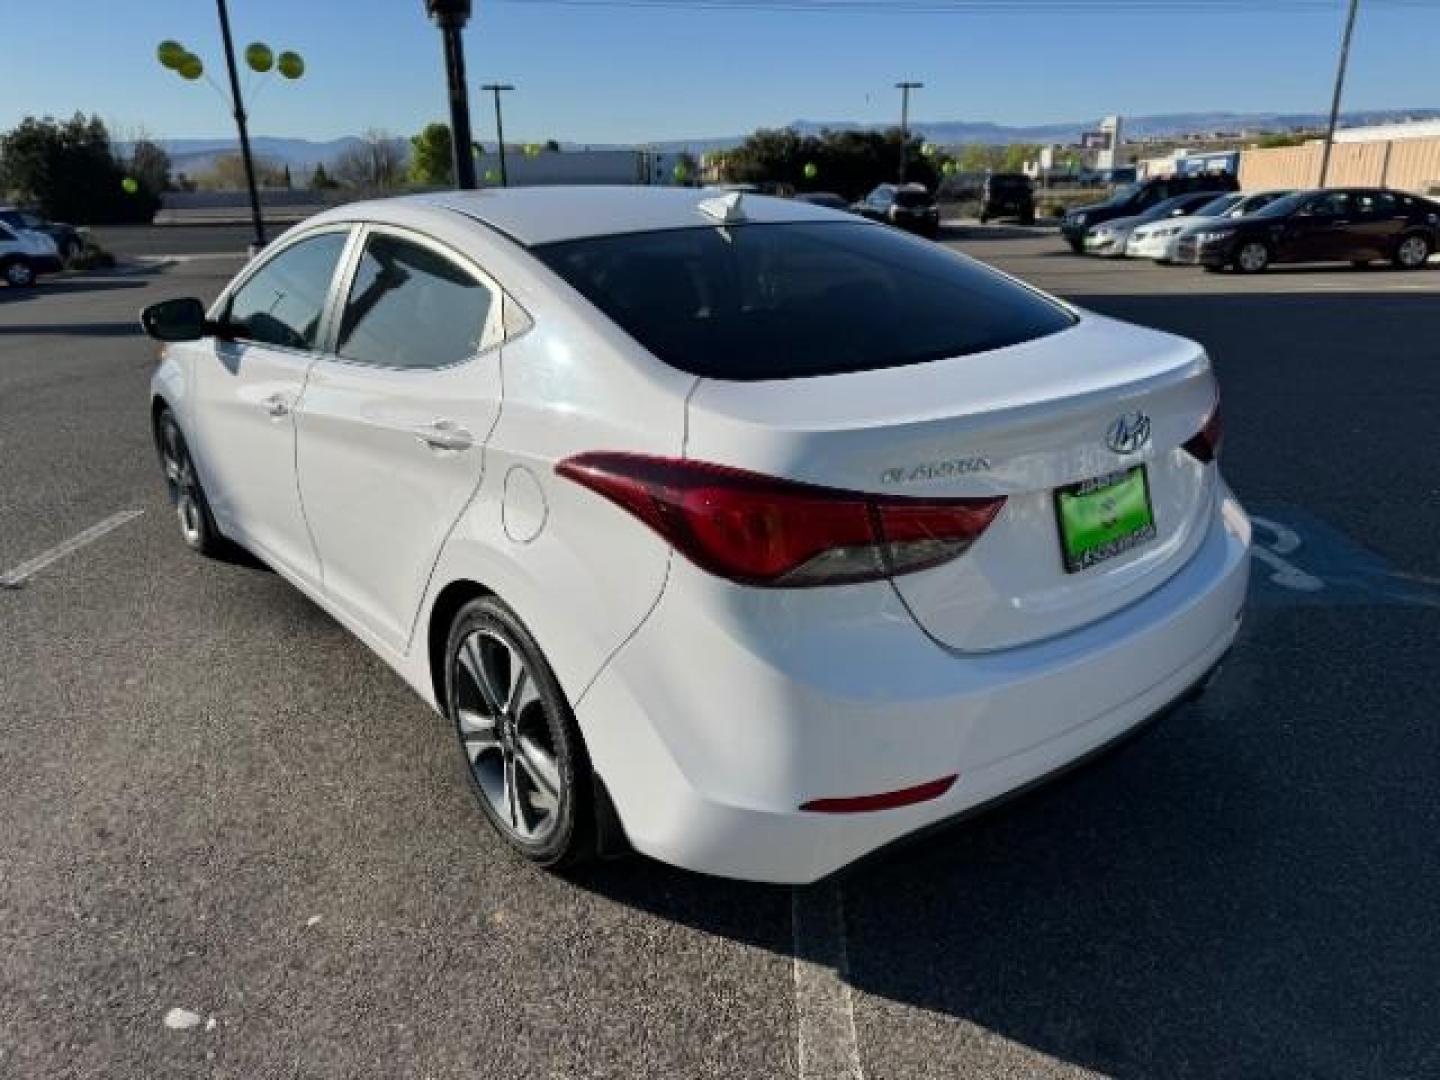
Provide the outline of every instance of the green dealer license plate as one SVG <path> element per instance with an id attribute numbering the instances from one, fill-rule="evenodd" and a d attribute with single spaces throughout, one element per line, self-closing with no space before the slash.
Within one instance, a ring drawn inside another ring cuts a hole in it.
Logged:
<path id="1" fill-rule="evenodd" d="M 1155 539 L 1156 533 L 1145 467 L 1137 467 L 1056 489 L 1055 497 L 1063 557 L 1068 573 L 1084 570 Z"/>

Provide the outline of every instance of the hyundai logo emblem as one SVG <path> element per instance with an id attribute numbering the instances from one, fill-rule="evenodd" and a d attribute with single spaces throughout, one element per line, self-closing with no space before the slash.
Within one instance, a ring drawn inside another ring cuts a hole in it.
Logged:
<path id="1" fill-rule="evenodd" d="M 1142 449 L 1149 443 L 1151 435 L 1151 419 L 1144 413 L 1138 410 L 1121 415 L 1109 425 L 1105 433 L 1105 442 L 1108 448 L 1119 455 L 1132 454 Z"/>

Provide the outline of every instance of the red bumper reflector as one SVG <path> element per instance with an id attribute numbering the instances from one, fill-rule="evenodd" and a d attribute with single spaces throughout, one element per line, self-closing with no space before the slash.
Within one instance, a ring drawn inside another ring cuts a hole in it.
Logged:
<path id="1" fill-rule="evenodd" d="M 801 810 L 819 813 L 863 813 L 906 806 L 937 798 L 948 792 L 958 778 L 958 773 L 909 788 L 885 793 L 849 797 L 823 798 L 809 801 L 801 805 Z"/>

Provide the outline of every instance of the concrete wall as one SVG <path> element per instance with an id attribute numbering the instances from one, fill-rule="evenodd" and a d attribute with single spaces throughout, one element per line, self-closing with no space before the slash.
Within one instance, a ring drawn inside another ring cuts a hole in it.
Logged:
<path id="1" fill-rule="evenodd" d="M 523 152 L 507 149 L 505 166 L 510 186 L 527 186 L 581 184 L 636 184 L 646 182 L 645 157 L 641 152 L 628 150 L 600 151 L 545 152 L 533 157 L 527 156 Z M 488 151 L 475 157 L 477 173 L 483 186 L 488 186 L 484 178 L 488 172 L 499 173 L 499 158 L 494 152 Z"/>
<path id="2" fill-rule="evenodd" d="M 1386 186 L 1423 194 L 1440 188 L 1440 138 L 1432 139 L 1336 143 L 1333 148 L 1328 179 L 1329 186 Z M 1318 141 L 1297 147 L 1245 150 L 1241 156 L 1239 178 L 1242 188 L 1248 190 L 1313 187 L 1318 185 L 1324 145 Z"/>

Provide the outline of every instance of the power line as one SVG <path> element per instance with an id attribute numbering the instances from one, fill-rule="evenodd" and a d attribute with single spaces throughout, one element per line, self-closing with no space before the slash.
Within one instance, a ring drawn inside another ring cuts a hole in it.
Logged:
<path id="1" fill-rule="evenodd" d="M 1035 13 L 1088 15 L 1097 14 L 1211 14 L 1265 11 L 1302 14 L 1331 14 L 1341 6 L 1339 0 L 496 0 L 502 3 L 543 4 L 581 8 L 644 8 L 677 11 L 727 11 L 883 14 L 978 14 Z M 1440 10 L 1440 0 L 1370 0 L 1373 6 L 1405 10 Z"/>

